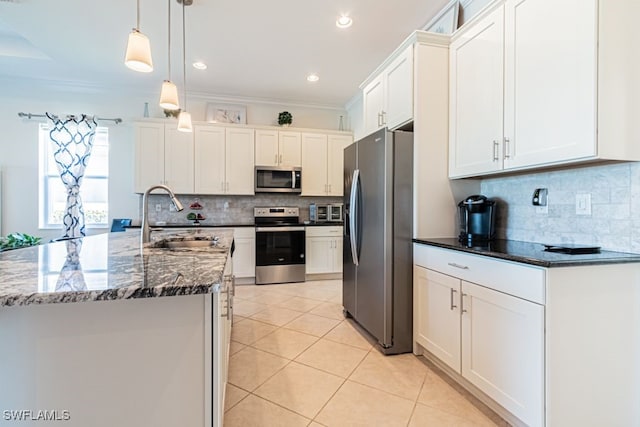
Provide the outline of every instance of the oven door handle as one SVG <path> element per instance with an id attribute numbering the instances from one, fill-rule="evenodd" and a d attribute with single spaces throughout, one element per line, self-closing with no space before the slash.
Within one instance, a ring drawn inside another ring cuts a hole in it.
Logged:
<path id="1" fill-rule="evenodd" d="M 275 227 L 256 227 L 256 232 L 282 232 L 299 231 L 303 231 L 306 229 L 302 226 L 284 227 L 273 226 Z"/>

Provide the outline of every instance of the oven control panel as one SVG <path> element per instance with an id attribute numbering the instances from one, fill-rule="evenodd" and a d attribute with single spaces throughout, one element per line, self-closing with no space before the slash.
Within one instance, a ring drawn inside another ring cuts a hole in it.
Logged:
<path id="1" fill-rule="evenodd" d="M 299 207 L 258 207 L 254 209 L 254 217 L 299 217 Z"/>

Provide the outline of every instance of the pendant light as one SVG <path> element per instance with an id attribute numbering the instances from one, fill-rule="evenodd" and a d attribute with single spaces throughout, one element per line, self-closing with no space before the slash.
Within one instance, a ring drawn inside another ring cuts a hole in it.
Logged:
<path id="1" fill-rule="evenodd" d="M 186 0 L 182 0 L 182 14 L 183 46 L 183 80 L 184 102 L 184 109 L 180 114 L 178 118 L 178 131 L 187 132 L 193 132 L 191 117 L 190 113 L 186 112 L 187 106 L 186 81 L 186 51 L 185 10 L 185 6 Z"/>
<path id="2" fill-rule="evenodd" d="M 140 25 L 140 2 L 137 0 L 137 15 L 136 26 L 129 35 L 125 58 L 125 65 L 129 68 L 139 72 L 143 72 L 147 73 L 153 71 L 153 66 L 149 38 L 139 31 Z"/>
<path id="3" fill-rule="evenodd" d="M 176 85 L 171 80 L 171 10 L 170 6 L 172 0 L 168 0 L 168 79 L 163 81 L 159 104 L 163 109 L 172 111 L 180 109 L 179 104 L 178 91 Z"/>

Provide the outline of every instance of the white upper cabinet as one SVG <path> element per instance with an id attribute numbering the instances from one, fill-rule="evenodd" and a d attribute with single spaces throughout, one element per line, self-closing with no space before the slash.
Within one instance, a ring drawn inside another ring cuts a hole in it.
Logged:
<path id="1" fill-rule="evenodd" d="M 303 172 L 302 191 L 302 196 L 343 196 L 343 162 L 344 148 L 354 141 L 351 135 L 333 135 L 310 133 L 302 133 L 302 168 Z"/>
<path id="2" fill-rule="evenodd" d="M 192 133 L 178 132 L 175 124 L 141 123 L 135 125 L 135 151 L 136 155 L 135 192 L 144 193 L 150 186 L 162 184 L 170 187 L 175 193 L 188 194 L 194 191 L 193 169 L 194 155 L 194 142 Z"/>
<path id="3" fill-rule="evenodd" d="M 194 129 L 196 153 L 195 160 L 195 193 L 200 194 L 221 194 L 250 195 L 254 194 L 253 176 L 254 168 L 252 160 L 254 156 L 254 129 L 242 128 L 227 128 L 208 125 L 195 125 Z"/>
<path id="4" fill-rule="evenodd" d="M 195 149 L 195 192 L 198 194 L 224 194 L 225 172 L 225 128 L 202 125 L 194 125 Z"/>
<path id="5" fill-rule="evenodd" d="M 635 101 L 640 95 L 637 79 L 628 76 L 620 70 L 639 70 L 640 66 L 635 50 L 640 40 L 630 16 L 640 12 L 640 3 L 632 0 L 605 2 L 594 0 L 506 0 L 491 7 L 453 36 L 450 54 L 450 147 L 449 174 L 452 178 L 473 176 L 596 160 L 618 160 L 637 161 L 640 157 L 640 148 L 636 142 L 640 136 L 640 130 L 632 124 L 640 114 L 640 106 Z"/>
<path id="6" fill-rule="evenodd" d="M 328 192 L 327 176 L 328 152 L 327 134 L 303 133 L 301 137 L 302 139 L 302 167 L 303 171 L 302 184 L 302 196 L 326 196 Z"/>
<path id="7" fill-rule="evenodd" d="M 255 187 L 254 184 L 254 154 L 254 130 L 246 128 L 227 128 L 226 131 L 226 193 L 238 195 L 253 195 Z"/>
<path id="8" fill-rule="evenodd" d="M 301 167 L 301 136 L 300 132 L 290 131 L 264 130 L 256 130 L 255 137 L 255 164 L 259 166 L 290 167 Z"/>
<path id="9" fill-rule="evenodd" d="M 255 164 L 259 166 L 279 166 L 279 153 L 278 130 L 262 130 L 260 129 L 255 131 Z"/>
<path id="10" fill-rule="evenodd" d="M 413 48 L 411 44 L 402 51 L 377 75 L 362 87 L 363 97 L 364 133 L 369 134 L 385 126 L 392 130 L 409 121 L 413 118 Z"/>
<path id="11" fill-rule="evenodd" d="M 154 123 L 136 123 L 134 127 L 135 135 L 135 155 L 136 163 L 134 189 L 136 193 L 144 193 L 150 186 L 164 183 L 165 154 L 164 151 L 164 124 Z"/>
<path id="12" fill-rule="evenodd" d="M 343 196 L 344 184 L 343 180 L 344 166 L 344 149 L 348 146 L 353 143 L 353 136 L 349 135 L 328 135 L 327 170 L 328 196 Z"/>
<path id="13" fill-rule="evenodd" d="M 382 120 L 382 112 L 384 109 L 384 98 L 383 77 L 382 73 L 362 89 L 363 93 L 363 113 L 364 133 L 368 135 L 380 128 L 383 127 Z"/>
<path id="14" fill-rule="evenodd" d="M 301 167 L 301 132 L 285 131 L 279 131 L 279 165 L 289 167 Z"/>
<path id="15" fill-rule="evenodd" d="M 504 168 L 508 169 L 596 156 L 597 60 L 597 0 L 512 0 L 505 2 L 505 138 Z M 562 31 L 541 31 L 541 28 L 556 28 Z"/>
<path id="16" fill-rule="evenodd" d="M 481 21 L 475 23 L 450 45 L 450 70 L 452 77 L 450 81 L 449 175 L 456 176 L 480 174 L 503 169 L 502 155 L 503 125 L 503 9 L 501 6 Z"/>

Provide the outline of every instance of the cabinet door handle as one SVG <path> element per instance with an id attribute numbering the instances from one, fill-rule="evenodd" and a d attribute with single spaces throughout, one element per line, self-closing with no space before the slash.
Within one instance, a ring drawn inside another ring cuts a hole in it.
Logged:
<path id="1" fill-rule="evenodd" d="M 449 266 L 461 269 L 468 270 L 469 268 L 468 266 L 462 265 L 455 263 L 448 263 Z"/>
<path id="2" fill-rule="evenodd" d="M 457 305 L 455 305 L 455 294 L 458 291 L 452 288 L 450 290 L 450 310 L 453 311 L 456 307 L 457 309 Z"/>
<path id="3" fill-rule="evenodd" d="M 386 125 L 386 112 L 383 110 L 382 109 L 381 115 L 381 119 L 382 125 Z"/>
<path id="4" fill-rule="evenodd" d="M 282 160 L 283 156 L 284 155 L 280 154 L 279 159 L 279 163 L 282 164 Z"/>
<path id="5" fill-rule="evenodd" d="M 221 186 L 220 187 L 221 191 L 224 191 L 224 182 L 221 182 Z"/>
<path id="6" fill-rule="evenodd" d="M 511 156 L 510 143 L 510 139 L 507 137 L 505 137 L 504 140 L 504 148 L 505 152 L 504 153 L 504 157 L 505 159 L 509 159 Z"/>
<path id="7" fill-rule="evenodd" d="M 493 140 L 493 161 L 498 161 L 499 159 L 499 143 L 497 140 Z"/>
<path id="8" fill-rule="evenodd" d="M 461 295 L 461 313 L 467 313 L 468 311 L 468 310 L 464 308 L 464 300 L 467 295 L 469 294 L 463 293 Z"/>
<path id="9" fill-rule="evenodd" d="M 277 164 L 278 164 L 278 155 L 276 152 L 274 159 L 274 163 Z"/>
<path id="10" fill-rule="evenodd" d="M 230 187 L 229 182 L 226 182 L 226 191 L 228 192 Z"/>
<path id="11" fill-rule="evenodd" d="M 330 194 L 332 190 L 331 189 L 331 184 L 328 184 L 328 193 Z"/>

